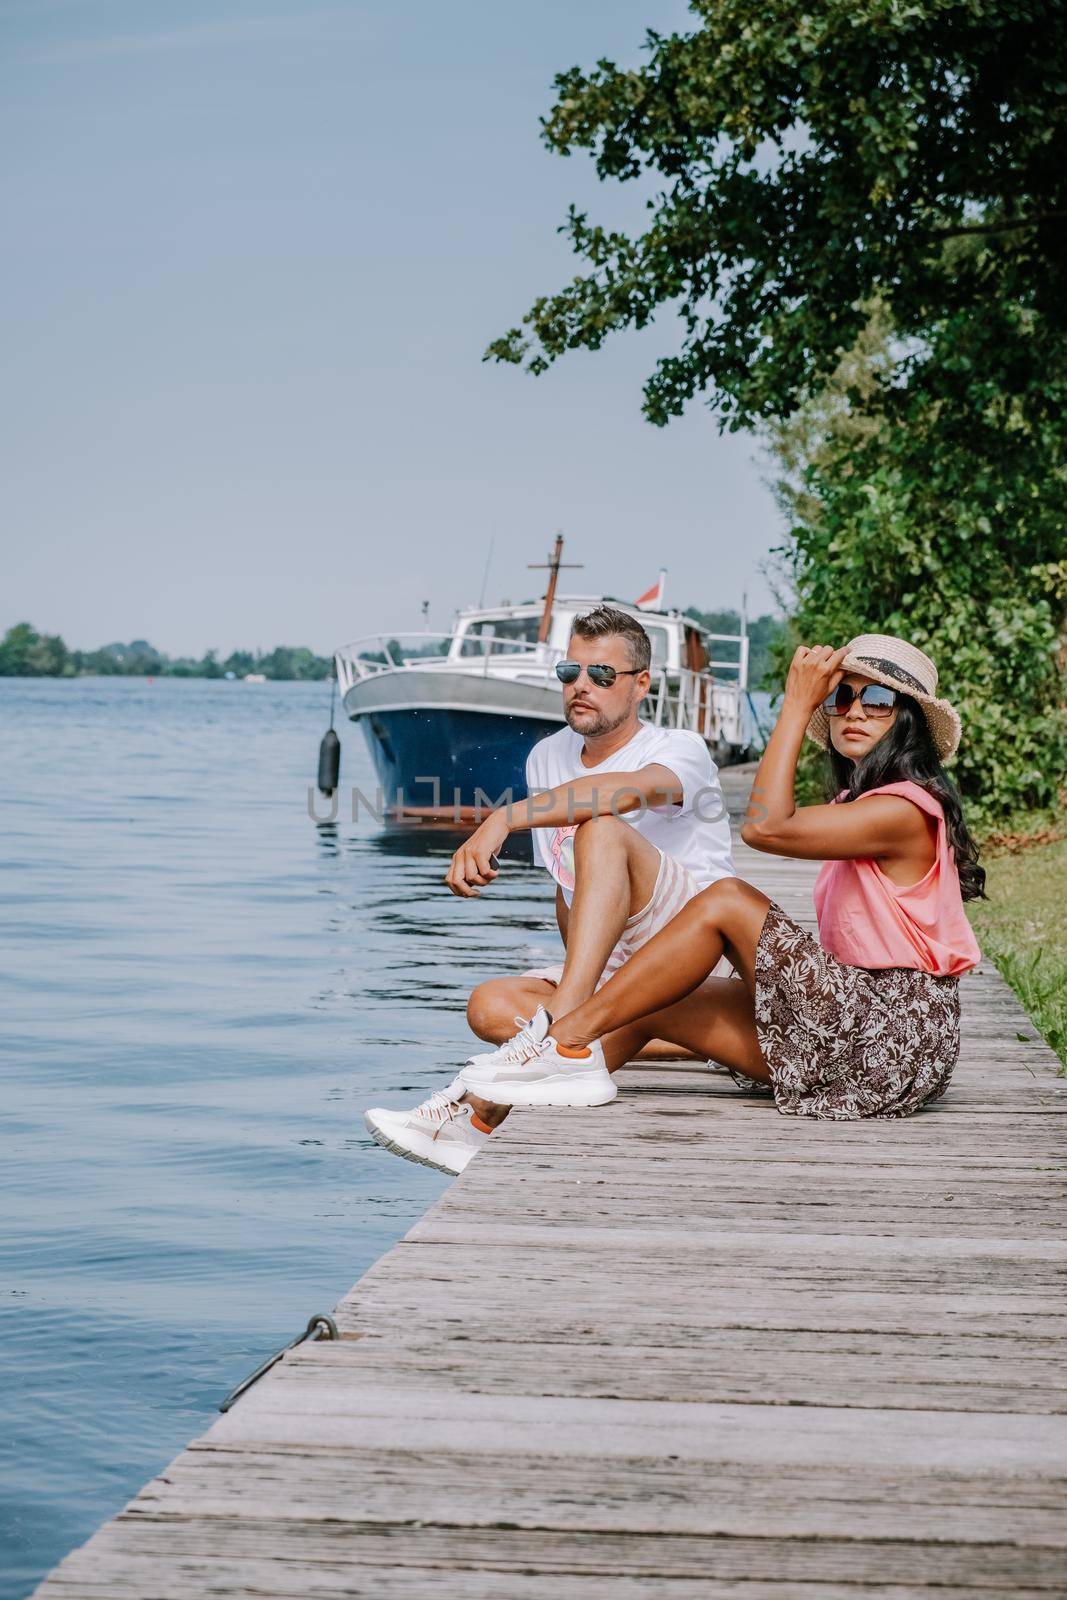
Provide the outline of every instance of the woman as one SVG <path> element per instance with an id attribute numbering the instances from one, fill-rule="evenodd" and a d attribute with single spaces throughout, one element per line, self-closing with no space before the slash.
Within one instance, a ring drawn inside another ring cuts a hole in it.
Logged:
<path id="1" fill-rule="evenodd" d="M 962 902 L 983 894 L 984 876 L 956 794 L 941 765 L 958 747 L 961 721 L 952 706 L 936 696 L 937 670 L 925 654 L 894 636 L 862 635 L 841 649 L 800 647 L 792 660 L 780 715 L 757 772 L 742 838 L 760 851 L 825 862 L 814 888 L 818 942 L 754 887 L 737 879 L 724 879 L 699 895 L 586 1003 L 551 1023 L 555 1060 L 618 1067 L 652 1037 L 666 1038 L 728 1066 L 739 1083 L 772 1093 L 782 1113 L 837 1119 L 906 1116 L 945 1092 L 959 1051 L 959 977 L 980 959 Z M 806 734 L 829 751 L 835 797 L 829 804 L 797 807 L 794 797 L 796 765 Z M 704 980 L 725 952 L 742 979 Z"/>

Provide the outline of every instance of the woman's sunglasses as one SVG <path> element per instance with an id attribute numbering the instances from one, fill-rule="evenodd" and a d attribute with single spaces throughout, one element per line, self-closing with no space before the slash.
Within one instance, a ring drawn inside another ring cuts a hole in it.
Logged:
<path id="1" fill-rule="evenodd" d="M 843 681 L 823 703 L 823 708 L 828 715 L 845 716 L 857 698 L 868 715 L 877 718 L 890 716 L 896 702 L 898 692 L 883 685 L 874 683 L 864 685 L 858 690 Z"/>
<path id="2" fill-rule="evenodd" d="M 629 675 L 638 675 L 639 669 L 630 669 L 622 671 L 608 664 L 589 664 L 585 668 L 592 683 L 598 687 L 609 688 L 614 684 L 618 676 Z M 583 669 L 583 664 L 569 660 L 563 660 L 555 664 L 555 671 L 558 678 L 563 684 L 571 684 L 577 681 Z"/>

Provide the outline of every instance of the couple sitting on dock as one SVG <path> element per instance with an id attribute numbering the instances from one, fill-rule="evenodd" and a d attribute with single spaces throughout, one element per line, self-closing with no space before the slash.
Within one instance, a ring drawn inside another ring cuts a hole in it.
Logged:
<path id="1" fill-rule="evenodd" d="M 537 856 L 555 880 L 557 919 L 566 950 L 562 965 L 489 980 L 471 994 L 467 1017 L 474 1032 L 499 1048 L 473 1057 L 455 1080 L 413 1110 L 368 1110 L 367 1127 L 379 1144 L 407 1158 L 452 1173 L 462 1171 L 514 1105 L 600 1106 L 616 1097 L 613 1071 L 636 1056 L 692 1055 L 727 1067 L 739 1086 L 772 1095 L 781 1113 L 842 1120 L 909 1115 L 945 1092 L 959 1051 L 959 977 L 980 959 L 962 901 L 983 894 L 984 875 L 954 787 L 941 766 L 960 742 L 959 714 L 937 694 L 937 669 L 922 651 L 890 635 L 862 635 L 843 647 L 798 648 L 791 664 L 779 717 L 756 774 L 742 837 L 755 850 L 825 862 L 814 888 L 818 940 L 734 872 L 728 814 L 708 747 L 699 734 L 642 723 L 638 711 L 649 688 L 650 641 L 637 619 L 605 605 L 575 621 L 567 660 L 558 663 L 567 726 L 534 745 L 527 762 L 528 800 L 492 811 L 454 855 L 445 881 L 458 897 L 476 896 L 496 877 L 496 853 L 511 832 L 532 829 Z M 831 802 L 799 807 L 795 800 L 796 767 L 806 735 L 828 751 Z"/>

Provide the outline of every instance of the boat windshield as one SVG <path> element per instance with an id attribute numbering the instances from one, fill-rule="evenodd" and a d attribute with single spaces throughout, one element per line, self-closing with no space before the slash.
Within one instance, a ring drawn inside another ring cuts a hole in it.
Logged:
<path id="1" fill-rule="evenodd" d="M 458 650 L 453 652 L 461 657 L 478 657 L 490 654 L 496 656 L 512 651 L 522 651 L 537 643 L 540 618 L 536 616 L 502 616 L 480 618 L 468 624 L 459 639 Z M 645 624 L 652 646 L 652 667 L 654 672 L 668 665 L 669 655 L 668 631 L 667 627 Z"/>
<path id="2" fill-rule="evenodd" d="M 469 625 L 461 638 L 459 654 L 464 657 L 479 656 L 491 651 L 494 655 L 536 644 L 539 626 L 539 617 L 513 617 L 483 618 Z"/>
<path id="3" fill-rule="evenodd" d="M 645 630 L 649 637 L 651 645 L 651 662 L 653 669 L 665 666 L 668 660 L 668 638 L 666 628 L 645 624 Z"/>

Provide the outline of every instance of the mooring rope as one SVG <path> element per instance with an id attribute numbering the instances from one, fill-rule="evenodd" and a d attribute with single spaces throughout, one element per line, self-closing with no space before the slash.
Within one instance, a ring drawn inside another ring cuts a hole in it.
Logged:
<path id="1" fill-rule="evenodd" d="M 336 1325 L 332 1318 L 324 1314 L 317 1314 L 311 1318 L 303 1332 L 266 1360 L 232 1390 L 219 1405 L 219 1412 L 227 1412 L 237 1399 L 242 1395 L 268 1371 L 284 1358 L 286 1353 L 308 1340 L 317 1341 L 325 1337 L 329 1341 L 339 1340 L 340 1336 Z"/>

